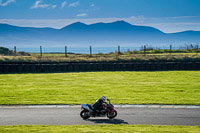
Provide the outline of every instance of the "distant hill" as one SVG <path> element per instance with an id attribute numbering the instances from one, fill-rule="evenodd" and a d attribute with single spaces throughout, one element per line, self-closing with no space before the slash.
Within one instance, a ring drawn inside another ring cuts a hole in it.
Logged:
<path id="1" fill-rule="evenodd" d="M 97 46 L 118 46 L 116 45 L 137 47 L 145 44 L 149 44 L 153 46 L 160 46 L 173 44 L 174 45 L 183 45 L 186 43 L 200 43 L 200 31 L 187 31 L 175 33 L 165 33 L 155 28 L 146 26 L 140 26 L 132 25 L 124 21 L 117 21 L 110 23 L 98 23 L 89 25 L 79 22 L 74 23 L 60 29 L 46 28 L 19 27 L 6 24 L 0 24 L 0 45 L 9 46 L 14 46 L 14 45 L 22 47 L 37 47 L 41 45 L 44 46 L 61 46 L 65 45 L 76 46 L 82 46 L 82 47 L 90 45 Z"/>

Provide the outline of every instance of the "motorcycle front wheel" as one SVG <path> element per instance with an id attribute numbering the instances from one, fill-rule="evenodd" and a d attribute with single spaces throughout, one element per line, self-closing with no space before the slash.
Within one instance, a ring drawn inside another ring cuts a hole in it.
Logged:
<path id="1" fill-rule="evenodd" d="M 110 120 L 111 119 L 115 118 L 117 115 L 117 111 L 115 109 L 114 112 L 109 114 L 108 112 L 107 116 Z"/>
<path id="2" fill-rule="evenodd" d="M 85 110 L 82 110 L 80 113 L 81 118 L 86 119 L 87 119 L 91 116 L 90 115 L 89 111 Z"/>

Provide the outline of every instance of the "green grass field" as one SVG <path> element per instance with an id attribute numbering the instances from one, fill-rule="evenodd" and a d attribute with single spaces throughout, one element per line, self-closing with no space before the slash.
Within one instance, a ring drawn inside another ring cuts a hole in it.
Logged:
<path id="1" fill-rule="evenodd" d="M 42 74 L 0 74 L 0 104 L 71 104 L 92 103 L 98 98 L 103 95 L 107 96 L 113 104 L 189 104 L 200 105 L 200 71 L 166 71 L 162 72 L 98 72 L 64 73 Z"/>
<path id="2" fill-rule="evenodd" d="M 36 133 L 34 132 L 41 133 L 62 133 L 66 132 L 73 133 L 86 133 L 90 132 L 97 133 L 134 133 L 158 133 L 156 132 L 163 133 L 199 133 L 200 129 L 200 126 L 171 126 L 151 125 L 66 125 L 60 126 L 42 125 L 44 126 L 38 125 L 19 125 L 17 126 L 0 126 L 0 132 L 3 133 Z"/>

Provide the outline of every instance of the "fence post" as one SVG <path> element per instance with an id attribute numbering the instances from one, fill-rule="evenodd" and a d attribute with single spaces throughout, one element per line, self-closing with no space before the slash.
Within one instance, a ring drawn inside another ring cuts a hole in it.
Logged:
<path id="1" fill-rule="evenodd" d="M 143 48 L 144 52 L 144 55 L 146 55 L 146 45 L 144 45 L 144 50 Z"/>
<path id="2" fill-rule="evenodd" d="M 42 57 L 42 46 L 40 46 L 40 57 Z"/>
<path id="3" fill-rule="evenodd" d="M 120 54 L 120 46 L 118 44 L 118 54 Z"/>
<path id="4" fill-rule="evenodd" d="M 92 55 L 92 47 L 90 45 L 90 58 Z"/>
<path id="5" fill-rule="evenodd" d="M 14 54 L 16 57 L 16 46 L 14 46 Z"/>
<path id="6" fill-rule="evenodd" d="M 170 45 L 170 56 L 172 53 L 172 45 Z"/>
<path id="7" fill-rule="evenodd" d="M 65 57 L 67 57 L 67 46 L 65 46 Z"/>

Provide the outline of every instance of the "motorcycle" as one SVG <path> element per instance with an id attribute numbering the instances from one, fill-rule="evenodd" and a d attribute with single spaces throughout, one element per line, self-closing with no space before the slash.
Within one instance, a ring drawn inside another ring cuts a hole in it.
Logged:
<path id="1" fill-rule="evenodd" d="M 92 106 L 88 104 L 83 104 L 81 105 L 81 109 L 82 111 L 80 113 L 81 118 L 85 119 L 85 120 L 91 117 L 103 117 L 107 116 L 110 119 L 112 119 L 116 117 L 117 116 L 117 112 L 114 108 L 114 107 L 111 103 L 109 99 L 106 100 L 110 102 L 109 103 L 105 102 L 100 108 L 101 109 L 96 110 L 96 114 L 93 110 Z"/>

